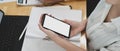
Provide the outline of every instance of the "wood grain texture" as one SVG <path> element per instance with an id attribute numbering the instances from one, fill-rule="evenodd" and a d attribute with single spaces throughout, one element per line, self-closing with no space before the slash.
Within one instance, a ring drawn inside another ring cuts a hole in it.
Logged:
<path id="1" fill-rule="evenodd" d="M 24 15 L 29 16 L 30 14 L 31 8 L 34 6 L 19 6 L 15 3 L 17 2 L 9 2 L 7 3 L 1 3 L 0 5 L 0 9 L 4 11 L 5 13 L 5 15 Z M 67 5 L 71 5 L 73 9 L 78 10 L 82 10 L 83 14 L 82 13 L 83 17 L 86 17 L 86 1 L 82 0 L 84 1 L 75 1 L 65 2 L 61 2 L 61 4 Z"/>

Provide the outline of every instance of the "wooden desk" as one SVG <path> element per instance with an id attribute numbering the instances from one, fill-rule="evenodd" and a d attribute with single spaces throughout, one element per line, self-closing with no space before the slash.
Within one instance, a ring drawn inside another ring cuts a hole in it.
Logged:
<path id="1" fill-rule="evenodd" d="M 5 15 L 22 15 L 29 16 L 30 14 L 30 13 L 32 6 L 25 6 L 27 7 L 23 6 L 20 6 L 16 5 L 16 2 L 7 2 L 9 3 L 4 3 L 0 4 L 0 9 L 4 11 L 5 13 Z M 84 0 L 82 1 L 78 1 L 66 2 L 62 2 L 62 4 L 69 5 L 71 5 L 73 9 L 78 10 L 82 10 L 83 15 L 82 13 L 83 20 L 84 19 L 86 19 L 86 1 Z M 86 43 L 84 43 L 83 47 L 86 48 Z M 83 35 L 82 38 L 85 38 L 85 35 Z"/>
<path id="2" fill-rule="evenodd" d="M 19 6 L 15 3 L 17 2 L 9 2 L 7 3 L 1 3 L 0 5 L 0 9 L 4 11 L 6 15 L 25 15 L 29 16 L 30 14 L 30 13 L 32 6 L 25 6 L 27 7 L 23 6 Z M 80 10 L 84 11 L 83 12 L 82 16 L 83 14 L 83 19 L 86 18 L 86 1 L 74 1 L 70 2 L 62 2 L 62 4 L 71 5 L 73 9 Z"/>

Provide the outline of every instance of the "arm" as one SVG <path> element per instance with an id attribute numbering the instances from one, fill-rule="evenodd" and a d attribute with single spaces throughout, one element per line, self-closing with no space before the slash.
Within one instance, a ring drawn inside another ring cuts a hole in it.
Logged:
<path id="1" fill-rule="evenodd" d="M 39 23 L 39 28 L 40 28 L 40 30 L 41 30 L 44 32 L 56 43 L 67 50 L 67 51 L 80 51 L 81 50 L 81 51 L 85 51 L 85 49 L 83 49 L 83 48 L 79 47 L 69 42 L 69 41 L 66 40 L 66 39 L 61 38 L 60 36 L 49 30 L 45 29 L 42 27 L 41 23 L 42 22 L 40 18 L 40 21 L 39 21 L 40 23 Z M 71 23 L 70 24 L 73 26 L 73 28 L 72 28 L 73 30 L 72 30 L 75 34 L 76 30 L 80 30 L 78 32 L 84 29 L 81 29 L 80 28 L 78 29 L 77 25 L 80 27 L 81 27 L 80 25 L 74 22 L 74 23 L 72 22 L 72 24 Z M 64 22 L 70 22 L 68 20 Z M 75 25 L 72 25 L 72 24 L 75 24 Z M 85 26 L 82 26 L 85 27 Z M 74 27 L 74 26 L 76 26 Z M 42 18 L 42 17 L 41 17 Z M 76 29 L 75 29 L 76 28 Z"/>
<path id="2" fill-rule="evenodd" d="M 79 47 L 71 43 L 66 40 L 56 36 L 53 37 L 55 38 L 51 37 L 53 41 L 54 41 L 59 45 L 64 48 L 68 51 L 85 51 L 85 49 Z"/>
<path id="3" fill-rule="evenodd" d="M 85 50 L 77 46 L 76 46 L 68 41 L 60 37 L 60 36 L 49 30 L 44 29 L 39 23 L 39 25 L 40 29 L 44 32 L 56 43 L 67 50 L 68 51 L 81 51 L 79 50 L 84 51 L 85 51 Z"/>
<path id="4" fill-rule="evenodd" d="M 100 48 L 100 50 L 98 51 L 120 51 L 120 47 L 119 44 L 120 46 L 120 41 L 117 41 L 109 45 L 106 46 L 108 47 L 104 47 Z"/>

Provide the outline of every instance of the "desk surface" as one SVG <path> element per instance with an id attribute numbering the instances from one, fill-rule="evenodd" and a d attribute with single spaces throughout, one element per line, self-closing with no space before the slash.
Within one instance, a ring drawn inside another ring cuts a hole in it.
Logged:
<path id="1" fill-rule="evenodd" d="M 19 6 L 15 3 L 17 2 L 9 2 L 7 3 L 0 3 L 0 9 L 4 11 L 5 13 L 5 15 L 20 15 L 29 16 L 30 14 L 30 13 L 32 6 L 25 6 L 27 7 L 23 6 Z M 86 19 L 86 1 L 84 0 L 82 1 L 78 1 L 66 2 L 62 2 L 62 4 L 69 5 L 71 5 L 73 9 L 78 10 L 82 10 L 83 15 L 82 13 L 83 20 L 84 19 Z M 85 45 L 86 46 L 86 42 L 83 46 Z M 83 37 L 85 38 L 85 34 Z M 85 47 L 85 48 L 86 48 L 87 47 Z"/>
<path id="2" fill-rule="evenodd" d="M 23 6 L 19 6 L 15 3 L 17 2 L 10 2 L 6 3 L 0 3 L 0 9 L 4 11 L 6 15 L 25 15 L 29 16 L 30 14 L 30 13 L 32 6 L 25 6 L 27 7 Z M 86 18 L 86 1 L 73 1 L 71 2 L 62 2 L 62 4 L 69 5 L 71 5 L 73 9 L 80 10 L 84 11 L 83 12 L 82 16 L 83 14 L 83 18 Z"/>

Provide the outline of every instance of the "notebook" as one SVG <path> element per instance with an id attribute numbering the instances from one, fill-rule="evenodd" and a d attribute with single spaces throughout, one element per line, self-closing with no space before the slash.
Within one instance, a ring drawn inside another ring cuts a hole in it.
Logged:
<path id="1" fill-rule="evenodd" d="M 82 11 L 80 10 L 70 10 L 70 7 L 65 7 L 67 8 L 62 7 L 64 8 L 55 7 L 41 8 L 37 7 L 33 7 L 31 11 L 30 17 L 27 25 L 27 28 L 25 37 L 22 49 L 22 51 L 65 51 L 65 49 L 61 47 L 52 41 L 50 40 L 51 41 L 45 40 L 43 40 L 47 35 L 39 29 L 38 25 L 40 16 L 42 15 L 40 14 L 47 13 L 53 15 L 57 18 L 63 20 L 64 19 L 68 19 L 76 21 L 81 21 L 82 17 Z M 75 40 L 78 40 L 78 42 L 71 42 L 74 44 L 78 46 L 80 45 L 79 38 L 80 40 L 80 35 L 77 36 L 72 38 Z"/>
<path id="2" fill-rule="evenodd" d="M 46 13 L 50 14 L 59 19 L 64 20 L 62 19 L 67 19 L 77 21 L 79 21 L 80 23 L 81 19 L 82 19 L 80 14 L 82 14 L 81 11 L 82 10 L 58 10 L 60 9 L 57 10 L 51 9 L 37 8 L 33 7 L 35 8 L 32 8 L 32 9 L 29 20 L 27 27 L 26 37 L 27 36 L 31 36 L 29 37 L 33 36 L 31 37 L 42 38 L 43 38 L 47 35 L 45 34 L 41 31 L 39 31 L 39 29 L 38 25 L 39 19 L 41 16 L 41 14 Z M 40 33 L 42 34 L 39 34 Z"/>

